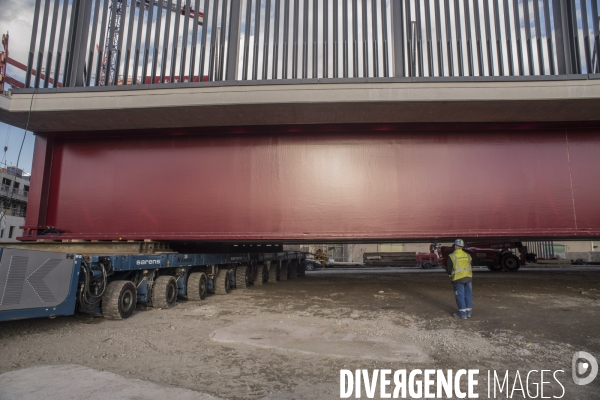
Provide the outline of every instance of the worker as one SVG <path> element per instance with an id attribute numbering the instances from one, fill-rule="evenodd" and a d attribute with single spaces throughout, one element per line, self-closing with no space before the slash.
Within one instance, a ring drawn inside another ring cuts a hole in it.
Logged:
<path id="1" fill-rule="evenodd" d="M 471 317 L 472 313 L 472 257 L 463 250 L 464 242 L 461 238 L 454 241 L 454 252 L 450 254 L 446 262 L 446 269 L 454 286 L 455 296 L 459 312 L 452 315 L 457 318 L 464 319 Z"/>

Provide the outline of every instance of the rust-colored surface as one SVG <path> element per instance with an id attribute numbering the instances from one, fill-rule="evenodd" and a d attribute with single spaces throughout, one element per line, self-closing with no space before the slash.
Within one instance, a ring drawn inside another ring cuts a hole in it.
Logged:
<path id="1" fill-rule="evenodd" d="M 46 221 L 42 221 L 33 213 L 27 219 L 27 226 L 53 226 L 65 232 L 64 237 L 96 239 L 215 240 L 312 240 L 406 239 L 454 237 L 598 236 L 600 232 L 600 214 L 597 210 L 597 200 L 600 196 L 600 131 L 592 127 L 575 130 L 542 128 L 523 130 L 477 127 L 421 130 L 414 126 L 409 129 L 396 127 L 364 127 L 357 132 L 325 130 L 321 127 L 311 132 L 295 132 L 293 127 L 281 132 L 196 135 L 188 131 L 180 135 L 55 138 Z"/>

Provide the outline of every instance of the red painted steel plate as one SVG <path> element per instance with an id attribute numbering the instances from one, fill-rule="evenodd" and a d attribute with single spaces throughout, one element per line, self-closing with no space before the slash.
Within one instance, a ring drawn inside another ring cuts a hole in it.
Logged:
<path id="1" fill-rule="evenodd" d="M 241 240 L 402 239 L 456 237 L 595 236 L 600 232 L 600 213 L 596 205 L 600 195 L 600 137 L 597 130 L 487 130 L 481 129 L 470 130 L 329 132 L 263 133 L 204 135 L 162 135 L 134 137 L 57 138 L 53 155 L 46 225 L 63 230 L 66 236 L 91 239 L 220 240 Z"/>

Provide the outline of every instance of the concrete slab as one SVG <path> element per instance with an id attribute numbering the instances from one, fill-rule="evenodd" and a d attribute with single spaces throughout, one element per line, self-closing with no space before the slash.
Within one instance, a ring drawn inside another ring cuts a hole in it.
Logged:
<path id="1" fill-rule="evenodd" d="M 149 88 L 145 90 L 106 90 L 46 93 L 29 93 L 22 91 L 13 93 L 9 104 L 0 105 L 0 120 L 21 127 L 25 125 L 31 107 L 30 129 L 36 132 L 71 131 L 96 131 L 130 129 L 306 124 L 456 122 L 523 122 L 596 121 L 600 105 L 600 80 L 566 80 L 491 81 L 454 81 L 307 83 L 291 85 L 280 82 L 270 85 L 178 87 Z"/>
<path id="2" fill-rule="evenodd" d="M 212 400 L 217 398 L 206 394 L 186 389 L 159 385 L 155 383 L 136 379 L 129 379 L 110 372 L 100 371 L 83 366 L 70 364 L 57 366 L 39 366 L 5 373 L 0 375 L 0 400 L 34 400 L 38 399 L 53 400 L 65 400 L 94 399 L 98 400 L 133 399 L 161 400 L 169 398 L 175 398 L 179 400 Z"/>
<path id="3" fill-rule="evenodd" d="M 313 317 L 283 316 L 279 315 L 261 315 L 214 331 L 211 335 L 212 340 L 225 343 L 241 343 L 266 348 L 329 356 L 386 361 L 419 362 L 428 362 L 429 358 L 420 346 L 408 338 L 401 340 L 383 335 L 377 335 L 367 334 L 369 322 L 363 321 L 322 319 Z"/>

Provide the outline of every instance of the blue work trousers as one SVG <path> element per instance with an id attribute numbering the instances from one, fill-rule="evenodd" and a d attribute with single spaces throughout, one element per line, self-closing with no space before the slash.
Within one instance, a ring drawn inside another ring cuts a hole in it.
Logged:
<path id="1" fill-rule="evenodd" d="M 471 316 L 472 312 L 472 282 L 467 283 L 453 283 L 454 287 L 456 300 L 459 311 L 458 313 L 459 317 Z"/>

